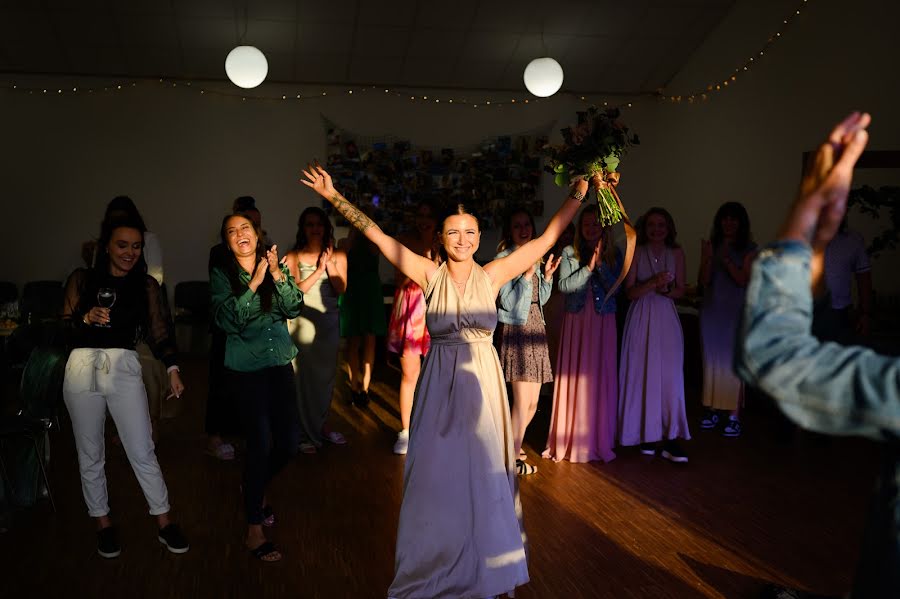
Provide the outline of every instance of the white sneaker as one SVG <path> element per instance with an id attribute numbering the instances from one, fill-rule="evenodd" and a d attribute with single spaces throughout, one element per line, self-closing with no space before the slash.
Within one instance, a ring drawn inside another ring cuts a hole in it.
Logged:
<path id="1" fill-rule="evenodd" d="M 409 432 L 407 428 L 398 432 L 397 439 L 393 447 L 393 453 L 399 455 L 404 455 L 407 453 L 409 441 Z"/>

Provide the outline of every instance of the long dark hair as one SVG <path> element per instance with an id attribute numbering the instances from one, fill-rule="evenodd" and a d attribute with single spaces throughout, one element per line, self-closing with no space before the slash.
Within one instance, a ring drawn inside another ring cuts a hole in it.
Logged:
<path id="1" fill-rule="evenodd" d="M 742 251 L 746 249 L 752 241 L 752 237 L 749 216 L 745 208 L 740 202 L 725 202 L 720 206 L 715 215 L 710 237 L 712 247 L 718 249 L 724 241 L 724 233 L 722 227 L 722 222 L 725 217 L 731 217 L 736 219 L 739 224 L 734 246 L 735 250 Z"/>
<path id="2" fill-rule="evenodd" d="M 298 218 L 296 238 L 293 250 L 300 250 L 307 246 L 308 241 L 305 231 L 305 219 L 311 215 L 318 215 L 323 225 L 325 230 L 323 238 L 323 250 L 333 238 L 334 229 L 332 224 L 325 211 L 318 207 L 313 206 L 305 209 Z"/>
<path id="3" fill-rule="evenodd" d="M 525 214 L 529 219 L 532 230 L 532 240 L 537 234 L 536 225 L 532 214 L 523 207 L 518 207 L 508 212 L 504 220 L 502 230 L 500 242 L 498 243 L 497 252 L 501 252 L 510 247 L 516 245 L 512 239 L 512 222 L 514 217 L 520 214 Z"/>
<path id="4" fill-rule="evenodd" d="M 676 248 L 680 246 L 676 243 L 677 232 L 673 218 L 669 212 L 665 209 L 660 207 L 651 207 L 648 211 L 639 218 L 637 224 L 637 245 L 645 245 L 648 241 L 646 231 L 647 220 L 653 215 L 658 215 L 663 217 L 666 222 L 667 228 L 667 234 L 665 240 L 665 245 L 670 248 Z"/>
<path id="5" fill-rule="evenodd" d="M 232 294 L 241 295 L 247 286 L 240 279 L 241 267 L 233 253 L 228 242 L 226 227 L 230 219 L 237 217 L 247 220 L 254 229 L 257 236 L 256 256 L 254 264 L 254 270 L 261 259 L 265 258 L 267 249 L 263 243 L 261 230 L 246 211 L 237 211 L 227 215 L 223 219 L 220 231 L 221 240 L 230 257 L 223 261 L 222 267 L 231 284 Z M 266 275 L 257 291 L 263 311 L 271 313 L 275 283 L 267 269 Z M 253 276 L 254 272 L 248 273 Z"/>
<path id="6" fill-rule="evenodd" d="M 143 237 L 145 232 L 143 221 L 127 214 L 113 214 L 111 218 L 104 220 L 101 224 L 101 230 L 97 245 L 96 259 L 93 266 L 87 270 L 87 275 L 79 292 L 79 309 L 82 313 L 86 312 L 95 305 L 97 292 L 110 275 L 110 261 L 108 246 L 115 231 L 120 228 L 131 228 L 140 232 L 143 246 Z M 142 252 L 139 258 L 129 272 L 123 277 L 124 287 L 127 291 L 124 297 L 133 297 L 138 303 L 137 308 L 142 320 L 146 321 L 148 317 L 147 302 L 147 265 Z"/>

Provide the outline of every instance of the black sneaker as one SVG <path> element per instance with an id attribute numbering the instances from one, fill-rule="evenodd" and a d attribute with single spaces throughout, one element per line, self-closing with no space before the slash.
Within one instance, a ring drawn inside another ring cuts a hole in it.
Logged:
<path id="1" fill-rule="evenodd" d="M 97 531 L 97 550 L 99 555 L 105 558 L 110 559 L 118 557 L 121 553 L 121 549 L 114 526 L 110 526 Z"/>
<path id="2" fill-rule="evenodd" d="M 688 457 L 686 454 L 676 442 L 672 441 L 667 441 L 664 445 L 662 453 L 661 452 L 662 457 L 676 463 L 688 463 Z"/>
<path id="3" fill-rule="evenodd" d="M 700 429 L 711 429 L 715 428 L 718 424 L 720 419 L 718 414 L 713 410 L 708 410 L 702 419 L 700 423 Z"/>
<path id="4" fill-rule="evenodd" d="M 182 554 L 187 552 L 190 547 L 187 540 L 178 526 L 173 522 L 158 531 L 158 540 L 165 545 L 170 552 L 177 554 Z"/>
<path id="5" fill-rule="evenodd" d="M 654 456 L 657 450 L 655 443 L 644 443 L 640 444 L 640 454 Z"/>
<path id="6" fill-rule="evenodd" d="M 737 437 L 741 435 L 742 431 L 742 425 L 739 419 L 731 418 L 728 423 L 723 430 L 722 435 L 726 437 Z"/>

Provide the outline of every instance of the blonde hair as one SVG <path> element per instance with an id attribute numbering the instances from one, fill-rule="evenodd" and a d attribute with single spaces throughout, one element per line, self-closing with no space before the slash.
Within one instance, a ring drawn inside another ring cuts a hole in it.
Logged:
<path id="1" fill-rule="evenodd" d="M 583 238 L 582 225 L 587 214 L 592 214 L 599 219 L 599 210 L 598 206 L 592 204 L 584 208 L 580 214 L 578 219 L 573 242 L 573 249 L 574 256 L 579 263 L 583 263 L 583 259 L 587 259 L 593 252 L 593 248 L 589 247 Z M 611 241 L 611 226 L 603 226 L 601 233 L 601 238 L 603 246 L 601 260 L 610 266 L 616 265 L 616 247 Z"/>

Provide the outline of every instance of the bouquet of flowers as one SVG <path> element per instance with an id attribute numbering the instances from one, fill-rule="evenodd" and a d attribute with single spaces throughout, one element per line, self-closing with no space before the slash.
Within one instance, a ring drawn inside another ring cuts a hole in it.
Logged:
<path id="1" fill-rule="evenodd" d="M 618 109 L 601 110 L 593 106 L 586 111 L 577 112 L 578 122 L 575 127 L 567 127 L 561 130 L 564 143 L 560 146 L 548 146 L 544 148 L 549 164 L 544 168 L 555 175 L 554 182 L 559 186 L 567 186 L 574 177 L 583 177 L 590 181 L 596 192 L 601 223 L 606 226 L 620 222 L 623 217 L 623 210 L 615 190 L 619 177 L 617 170 L 621 158 L 630 146 L 639 144 L 639 138 L 617 120 L 620 114 Z"/>

